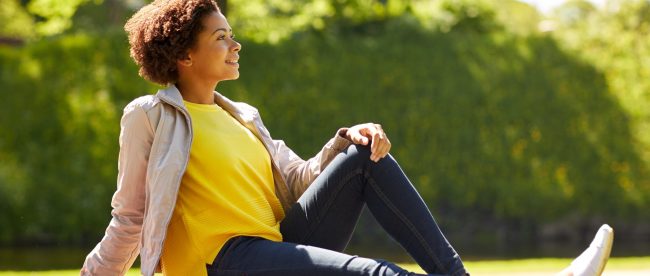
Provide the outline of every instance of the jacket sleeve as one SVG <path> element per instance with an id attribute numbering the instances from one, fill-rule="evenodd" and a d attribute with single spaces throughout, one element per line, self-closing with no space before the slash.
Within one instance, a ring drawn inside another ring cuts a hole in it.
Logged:
<path id="1" fill-rule="evenodd" d="M 332 139 L 331 138 L 315 156 L 305 161 L 297 155 L 281 140 L 273 140 L 273 145 L 275 148 L 275 158 L 281 172 L 284 177 L 291 192 L 298 199 L 307 188 L 314 180 L 327 166 L 337 154 L 344 150 L 352 143 L 340 134 L 345 134 L 346 128 L 340 128 Z"/>
<path id="2" fill-rule="evenodd" d="M 81 275 L 124 275 L 134 262 L 140 250 L 140 242 L 145 204 L 145 183 L 148 160 L 154 133 L 147 116 L 142 107 L 132 103 L 125 108 L 121 121 L 121 130 L 119 140 L 120 147 L 118 167 L 117 189 L 112 198 L 112 218 L 106 230 L 103 238 L 87 256 L 81 271 Z"/>

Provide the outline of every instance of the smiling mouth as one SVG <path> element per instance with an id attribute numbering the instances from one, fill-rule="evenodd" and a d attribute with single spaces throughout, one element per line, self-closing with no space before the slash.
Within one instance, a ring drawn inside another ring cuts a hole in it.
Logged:
<path id="1" fill-rule="evenodd" d="M 238 60 L 226 60 L 227 65 L 228 64 L 233 64 L 231 65 L 238 64 Z"/>

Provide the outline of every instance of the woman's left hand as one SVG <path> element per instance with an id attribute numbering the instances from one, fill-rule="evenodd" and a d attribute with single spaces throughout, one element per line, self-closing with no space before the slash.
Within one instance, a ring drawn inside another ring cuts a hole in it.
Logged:
<path id="1" fill-rule="evenodd" d="M 355 144 L 366 145 L 370 144 L 371 153 L 370 158 L 372 161 L 377 162 L 382 158 L 383 158 L 390 152 L 391 144 L 380 124 L 368 123 L 362 124 L 356 125 L 348 129 L 345 135 L 346 138 Z"/>

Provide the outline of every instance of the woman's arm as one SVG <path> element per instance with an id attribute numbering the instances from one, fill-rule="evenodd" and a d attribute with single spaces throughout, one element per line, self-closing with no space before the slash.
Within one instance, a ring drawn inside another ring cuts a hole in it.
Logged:
<path id="1" fill-rule="evenodd" d="M 314 180 L 326 167 L 338 153 L 346 149 L 349 145 L 354 144 L 369 145 L 371 149 L 371 160 L 377 162 L 386 156 L 390 150 L 391 144 L 385 133 L 379 124 L 367 123 L 354 126 L 350 128 L 342 128 L 337 131 L 336 135 L 327 142 L 320 152 L 310 159 L 305 161 L 298 156 L 280 140 L 273 140 L 276 151 L 276 158 L 287 183 L 295 197 L 298 198 Z"/>
<path id="2" fill-rule="evenodd" d="M 328 141 L 316 155 L 305 161 L 296 154 L 281 140 L 273 140 L 273 144 L 275 148 L 275 160 L 278 164 L 281 173 L 284 177 L 291 192 L 295 198 L 299 198 L 300 196 L 313 181 L 326 167 L 338 153 L 346 149 L 352 142 L 344 137 L 347 128 L 343 128 L 338 130 L 336 135 Z"/>
<path id="3" fill-rule="evenodd" d="M 123 116 L 121 120 L 120 147 L 118 166 L 118 174 L 117 189 L 112 199 L 112 218 L 101 241 L 88 255 L 81 271 L 81 275 L 124 275 L 134 262 L 140 250 L 140 235 L 142 227 L 145 204 L 145 183 L 148 160 L 154 133 L 143 108 L 134 102 L 125 107 Z"/>

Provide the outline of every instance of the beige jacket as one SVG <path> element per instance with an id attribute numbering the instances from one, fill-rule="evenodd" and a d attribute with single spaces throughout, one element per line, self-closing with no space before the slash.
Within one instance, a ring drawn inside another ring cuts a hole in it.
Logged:
<path id="1" fill-rule="evenodd" d="M 136 99 L 126 106 L 121 120 L 120 147 L 118 170 L 117 189 L 112 199 L 112 218 L 101 241 L 87 256 L 82 271 L 81 275 L 124 275 L 131 266 L 139 253 L 141 262 L 141 274 L 152 275 L 159 270 L 159 260 L 168 225 L 172 214 L 181 180 L 187 165 L 193 136 L 191 119 L 185 107 L 180 93 L 174 85 L 167 88 L 159 90 L 157 94 L 145 96 Z M 268 131 L 264 126 L 256 109 L 244 103 L 234 102 L 215 92 L 215 102 L 254 133 L 263 143 L 271 156 L 275 190 L 285 210 L 290 207 L 335 156 L 339 152 L 350 145 L 349 141 L 337 134 L 311 159 L 304 161 L 285 145 L 283 141 L 272 139 Z"/>

